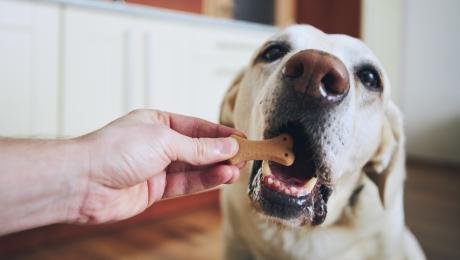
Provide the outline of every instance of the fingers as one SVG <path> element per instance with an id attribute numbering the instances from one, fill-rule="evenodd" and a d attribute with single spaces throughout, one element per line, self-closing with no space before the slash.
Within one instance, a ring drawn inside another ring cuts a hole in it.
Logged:
<path id="1" fill-rule="evenodd" d="M 148 196 L 148 201 L 147 206 L 149 207 L 155 202 L 160 200 L 163 196 L 165 191 L 166 183 L 166 174 L 167 173 L 163 172 L 162 173 L 155 175 L 149 179 L 147 180 Z"/>
<path id="2" fill-rule="evenodd" d="M 220 162 L 228 159 L 235 155 L 239 148 L 238 143 L 235 139 L 230 137 L 222 138 L 192 138 L 176 133 L 170 140 L 168 152 L 169 154 L 169 158 L 173 161 L 179 161 L 186 162 L 193 165 L 205 165 Z"/>
<path id="3" fill-rule="evenodd" d="M 201 171 L 217 166 L 217 164 L 203 165 L 192 165 L 188 163 L 177 161 L 179 162 L 174 162 L 169 165 L 166 170 L 167 173 L 174 173 L 192 171 Z"/>
<path id="4" fill-rule="evenodd" d="M 220 165 L 203 171 L 187 172 L 183 172 L 168 174 L 166 176 L 166 186 L 163 198 L 167 198 L 190 194 L 212 188 L 222 184 L 227 184 L 235 182 L 239 177 L 239 170 L 237 167 L 228 165 Z"/>
<path id="5" fill-rule="evenodd" d="M 244 134 L 232 128 L 217 124 L 212 123 L 202 119 L 175 114 L 156 110 L 144 109 L 139 109 L 131 112 L 120 120 L 126 120 L 164 126 L 172 130 L 172 138 L 167 140 L 166 144 L 167 154 L 172 161 L 184 161 L 194 165 L 200 165 L 209 164 L 226 160 L 230 158 L 238 152 L 238 143 L 232 138 L 223 138 L 235 134 L 244 136 Z"/>
<path id="6" fill-rule="evenodd" d="M 184 135 L 192 137 L 206 137 L 210 138 L 221 137 L 227 137 L 233 134 L 245 136 L 242 132 L 229 127 L 213 123 L 202 119 L 175 114 L 170 113 L 170 128 Z"/>
<path id="7" fill-rule="evenodd" d="M 210 138 L 217 137 L 226 137 L 234 134 L 242 136 L 246 136 L 241 132 L 229 127 L 213 123 L 199 118 L 182 115 L 151 109 L 138 109 L 132 111 L 126 116 L 119 119 L 116 121 L 127 121 L 131 122 L 136 121 L 151 124 L 162 124 L 184 135 L 192 137 L 206 137 Z"/>
<path id="8" fill-rule="evenodd" d="M 192 165 L 188 163 L 180 162 L 172 162 L 168 167 L 166 171 L 168 174 L 182 172 L 199 171 L 203 171 L 217 166 L 222 164 L 223 163 L 219 163 L 207 165 Z M 241 169 L 245 166 L 246 162 L 245 161 L 234 165 L 240 169 Z"/>

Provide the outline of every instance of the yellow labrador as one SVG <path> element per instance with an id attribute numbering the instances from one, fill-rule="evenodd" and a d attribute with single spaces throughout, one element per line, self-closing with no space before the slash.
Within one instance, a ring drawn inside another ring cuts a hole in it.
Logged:
<path id="1" fill-rule="evenodd" d="M 245 71 L 236 79 L 226 95 L 221 109 L 221 122 L 243 131 L 252 139 L 265 139 L 284 133 L 290 134 L 294 139 L 295 164 L 289 167 L 266 161 L 255 161 L 247 164 L 238 183 L 225 188 L 222 197 L 224 216 L 225 256 L 229 259 L 425 259 L 418 242 L 404 224 L 403 197 L 403 185 L 405 177 L 404 139 L 400 112 L 390 98 L 390 83 L 383 67 L 371 51 L 359 40 L 343 35 L 328 35 L 308 25 L 297 25 L 289 27 L 274 36 L 258 50 Z"/>

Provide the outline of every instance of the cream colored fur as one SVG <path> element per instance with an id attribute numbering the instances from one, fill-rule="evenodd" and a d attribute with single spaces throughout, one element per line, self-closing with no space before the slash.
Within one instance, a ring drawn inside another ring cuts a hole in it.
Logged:
<path id="1" fill-rule="evenodd" d="M 349 153 L 343 153 L 343 158 L 330 158 L 336 162 L 332 166 L 336 173 L 332 176 L 334 183 L 334 190 L 328 203 L 328 212 L 325 222 L 318 226 L 293 226 L 282 223 L 255 211 L 247 194 L 249 176 L 252 163 L 248 163 L 242 172 L 240 181 L 223 189 L 222 204 L 224 219 L 225 259 L 231 259 L 386 259 L 424 259 L 424 255 L 419 245 L 404 223 L 403 190 L 405 176 L 404 139 L 401 114 L 390 98 L 390 88 L 389 81 L 382 68 L 383 74 L 384 91 L 380 97 L 368 96 L 357 83 L 355 77 L 351 76 L 349 111 L 355 111 L 342 115 L 354 121 L 354 132 L 350 133 L 352 146 Z M 289 57 L 298 51 L 306 49 L 318 49 L 335 55 L 345 64 L 352 76 L 354 66 L 364 60 L 382 66 L 369 49 L 358 40 L 344 35 L 328 35 L 310 26 L 291 26 L 269 39 L 289 41 L 295 47 L 287 56 L 273 64 L 254 64 L 255 55 L 247 68 L 239 75 L 227 93 L 221 109 L 221 122 L 243 131 L 252 139 L 261 139 L 264 126 L 263 115 L 258 105 L 270 106 L 270 101 L 279 79 L 275 77 Z M 350 205 L 350 197 L 358 185 L 364 186 L 354 204 Z M 361 112 L 363 100 L 370 104 L 367 112 Z"/>

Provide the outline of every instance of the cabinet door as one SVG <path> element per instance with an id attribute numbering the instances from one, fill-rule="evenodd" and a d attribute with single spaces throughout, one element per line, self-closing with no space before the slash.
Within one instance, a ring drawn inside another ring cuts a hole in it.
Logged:
<path id="1" fill-rule="evenodd" d="M 257 32 L 226 28 L 218 28 L 210 27 L 208 28 L 202 28 L 193 32 L 193 34 L 202 36 L 191 45 L 189 71 L 189 86 L 192 90 L 190 93 L 190 111 L 193 115 L 201 117 L 217 123 L 221 104 L 226 91 L 238 73 L 248 66 L 251 57 L 257 49 L 269 35 L 269 33 Z"/>
<path id="2" fill-rule="evenodd" d="M 145 32 L 145 76 L 146 104 L 148 107 L 177 113 L 190 115 L 190 83 L 188 79 L 189 57 L 189 46 L 191 40 L 186 38 L 191 28 L 174 22 L 153 19 L 151 20 L 146 20 L 148 27 Z"/>
<path id="3" fill-rule="evenodd" d="M 163 24 L 156 22 L 156 28 L 152 27 L 151 34 L 147 39 L 146 50 L 147 65 L 146 76 L 148 80 L 146 86 L 148 99 L 147 103 L 149 107 L 200 117 L 212 121 L 217 122 L 221 102 L 224 94 L 233 79 L 249 62 L 252 55 L 268 36 L 270 32 L 256 32 L 239 29 L 232 29 L 206 25 L 200 26 L 187 26 L 180 23 L 170 24 Z"/>
<path id="4" fill-rule="evenodd" d="M 57 6 L 19 1 L 0 1 L 0 136 L 17 136 L 54 137 L 57 132 L 58 54 L 59 50 L 58 41 L 58 23 L 59 11 Z"/>
<path id="5" fill-rule="evenodd" d="M 138 62 L 141 50 L 138 46 L 141 40 L 137 28 L 136 20 L 131 17 L 117 14 L 94 10 L 87 10 L 75 8 L 66 8 L 64 15 L 64 56 L 63 91 L 62 100 L 63 108 L 62 115 L 63 125 L 62 134 L 69 136 L 79 135 L 97 129 L 119 116 L 134 108 L 143 106 L 143 88 L 138 79 L 143 77 L 138 75 L 143 71 Z"/>

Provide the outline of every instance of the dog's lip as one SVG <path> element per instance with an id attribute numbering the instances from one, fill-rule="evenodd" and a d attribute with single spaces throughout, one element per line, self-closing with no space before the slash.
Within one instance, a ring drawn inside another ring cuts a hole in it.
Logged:
<path id="1" fill-rule="evenodd" d="M 327 211 L 327 202 L 333 188 L 324 184 L 320 178 L 317 179 L 313 187 L 309 193 L 301 194 L 301 193 L 288 195 L 286 192 L 269 186 L 267 177 L 263 175 L 261 161 L 255 161 L 248 190 L 250 198 L 254 204 L 255 209 L 268 216 L 282 221 L 291 219 L 302 225 L 307 224 L 317 225 L 323 223 L 326 217 Z"/>
<path id="2" fill-rule="evenodd" d="M 326 217 L 327 211 L 327 202 L 332 191 L 333 186 L 327 181 L 330 175 L 328 170 L 322 162 L 321 155 L 321 148 L 313 136 L 309 134 L 307 126 L 298 121 L 294 121 L 281 123 L 279 121 L 274 125 L 268 125 L 263 134 L 264 138 L 268 139 L 283 133 L 289 134 L 294 139 L 294 152 L 296 158 L 293 165 L 286 167 L 273 162 L 254 161 L 248 189 L 249 195 L 253 203 L 255 208 L 265 215 L 281 220 L 294 220 L 296 223 L 317 225 L 323 223 Z M 264 167 L 269 168 L 264 170 Z"/>

